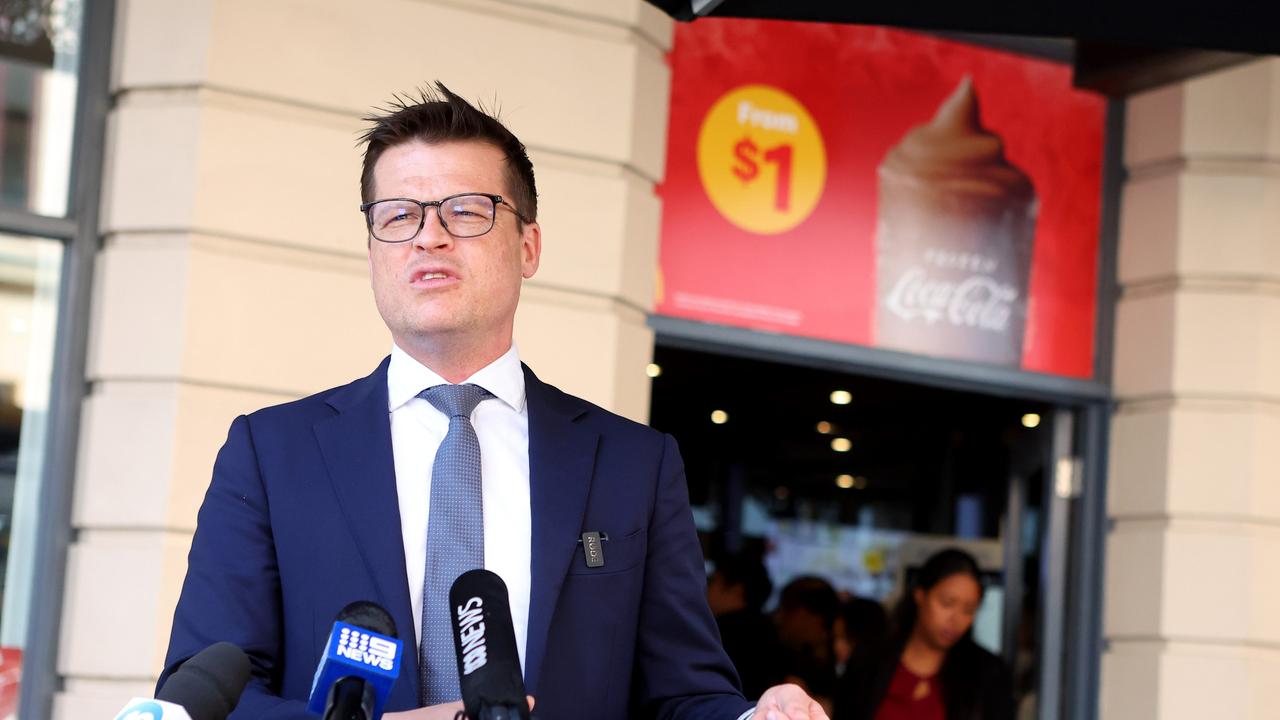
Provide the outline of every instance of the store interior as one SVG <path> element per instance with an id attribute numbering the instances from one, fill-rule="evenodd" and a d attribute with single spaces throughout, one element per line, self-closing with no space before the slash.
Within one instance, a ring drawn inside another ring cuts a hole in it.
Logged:
<path id="1" fill-rule="evenodd" d="M 1043 572 L 1045 477 L 1054 406 L 1040 402 L 907 382 L 778 359 L 772 361 L 680 347 L 659 337 L 650 371 L 653 383 L 650 425 L 677 438 L 685 464 L 691 501 L 710 571 L 725 553 L 759 553 L 772 581 L 774 603 L 781 588 L 796 577 L 817 576 L 827 580 L 843 598 L 864 597 L 890 608 L 924 556 L 942 547 L 959 546 L 975 555 L 983 568 L 987 593 L 974 628 L 974 639 L 1013 665 L 1021 698 L 1034 695 L 1040 578 Z M 1022 549 L 1014 584 L 1008 588 L 1010 548 Z M 1019 535 L 1016 546 L 1009 541 L 1010 528 Z M 1008 510 L 1016 502 L 1016 518 Z"/>
<path id="2" fill-rule="evenodd" d="M 714 506 L 730 475 L 740 475 L 748 496 L 762 503 L 772 517 L 806 519 L 919 533 L 998 538 L 1010 473 L 1038 474 L 1048 406 L 1040 403 L 880 379 L 870 376 L 659 346 L 655 350 L 651 424 L 679 441 L 694 506 Z"/>

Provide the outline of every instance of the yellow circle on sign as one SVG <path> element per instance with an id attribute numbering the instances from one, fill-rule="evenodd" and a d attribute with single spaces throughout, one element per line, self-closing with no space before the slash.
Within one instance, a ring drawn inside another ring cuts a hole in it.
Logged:
<path id="1" fill-rule="evenodd" d="M 791 95 L 775 87 L 755 84 L 738 87 L 723 95 L 709 111 L 702 124 L 697 142 L 697 163 L 702 184 L 714 206 L 731 223 L 746 231 L 759 234 L 777 234 L 794 228 L 809 216 L 817 204 L 825 184 L 827 164 L 821 133 L 809 112 Z"/>

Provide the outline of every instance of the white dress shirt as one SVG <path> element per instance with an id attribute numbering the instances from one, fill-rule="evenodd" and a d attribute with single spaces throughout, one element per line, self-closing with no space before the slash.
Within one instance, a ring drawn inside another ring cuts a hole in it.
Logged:
<path id="1" fill-rule="evenodd" d="M 531 514 L 529 480 L 528 420 L 524 375 L 514 344 L 505 354 L 463 382 L 479 385 L 496 397 L 479 402 L 471 417 L 481 450 L 485 568 L 499 575 L 508 587 L 512 618 L 520 661 L 524 668 L 531 578 Z M 415 648 L 421 644 L 421 623 L 431 476 L 435 455 L 447 432 L 448 417 L 417 395 L 426 388 L 449 383 L 393 344 L 387 375 L 391 434 L 407 576 L 415 625 Z M 443 596 L 429 601 L 447 603 Z"/>

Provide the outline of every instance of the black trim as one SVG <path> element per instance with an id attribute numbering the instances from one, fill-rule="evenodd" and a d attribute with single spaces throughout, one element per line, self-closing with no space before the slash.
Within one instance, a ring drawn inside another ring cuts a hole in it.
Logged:
<path id="1" fill-rule="evenodd" d="M 658 334 L 658 343 L 670 346 L 772 361 L 783 361 L 811 367 L 850 372 L 931 386 L 978 392 L 1004 397 L 1017 397 L 1078 407 L 1090 401 L 1103 400 L 1110 398 L 1110 388 L 1102 382 L 1048 375 L 961 361 L 924 356 L 808 338 L 788 336 L 651 314 L 647 324 Z"/>
<path id="2" fill-rule="evenodd" d="M 955 32 L 943 30 L 930 33 L 936 36 L 953 41 L 1041 59 L 1065 65 L 1072 65 L 1075 61 L 1077 49 L 1075 42 L 1069 39 L 1056 37 L 1036 37 L 1017 35 Z"/>
<path id="3" fill-rule="evenodd" d="M 1122 191 L 1127 175 L 1123 160 L 1125 121 L 1125 104 L 1124 100 L 1108 100 L 1105 120 L 1098 255 L 1096 273 L 1095 308 L 1094 377 L 1109 386 L 1112 380 L 1116 305 L 1121 294 L 1117 271 Z"/>
<path id="4" fill-rule="evenodd" d="M 1258 55 L 1236 52 L 1171 48 L 1156 49 L 1104 43 L 1080 42 L 1075 44 L 1074 83 L 1077 87 L 1093 90 L 1114 97 L 1123 97 L 1258 59 Z"/>
<path id="5" fill-rule="evenodd" d="M 1068 580 L 1072 595 L 1065 619 L 1065 649 L 1063 683 L 1064 719 L 1069 720 L 1095 720 L 1098 715 L 1100 692 L 1101 658 L 1104 646 L 1103 621 L 1105 562 L 1105 546 L 1108 526 L 1106 512 L 1108 449 L 1112 403 L 1092 403 L 1080 414 L 1079 455 L 1083 459 L 1081 492 L 1076 504 L 1070 556 L 1072 560 Z"/>

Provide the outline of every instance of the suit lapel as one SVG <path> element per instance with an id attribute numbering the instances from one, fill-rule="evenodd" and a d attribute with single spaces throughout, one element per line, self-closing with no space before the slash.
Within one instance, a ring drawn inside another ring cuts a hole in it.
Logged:
<path id="1" fill-rule="evenodd" d="M 387 381 L 388 360 L 384 360 L 373 374 L 338 390 L 326 402 L 339 413 L 314 424 L 314 429 L 335 493 L 378 594 L 376 601 L 391 613 L 405 648 L 400 674 L 403 681 L 395 684 L 392 694 L 405 707 L 417 707 L 417 657 L 413 617 L 408 588 L 390 429 Z"/>
<path id="2" fill-rule="evenodd" d="M 576 422 L 590 407 L 585 403 L 543 383 L 525 366 L 529 435 L 531 521 L 531 586 L 525 669 L 527 691 L 535 695 L 553 613 L 571 560 L 574 555 L 594 470 L 598 433 Z"/>

